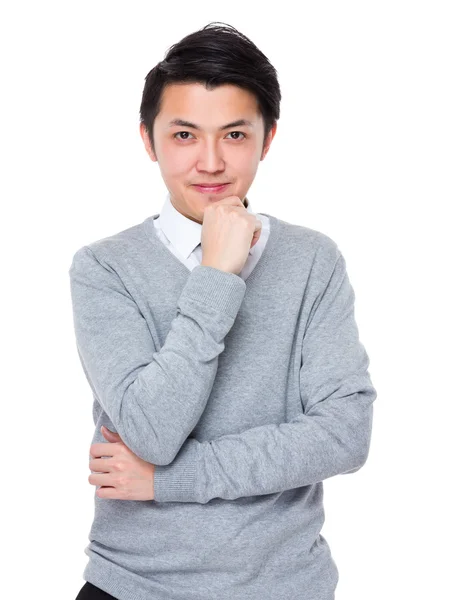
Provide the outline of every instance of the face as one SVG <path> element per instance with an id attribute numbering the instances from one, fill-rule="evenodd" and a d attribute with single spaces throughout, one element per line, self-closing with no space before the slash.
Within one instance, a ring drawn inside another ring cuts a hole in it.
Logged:
<path id="1" fill-rule="evenodd" d="M 264 121 L 259 111 L 256 97 L 251 93 L 236 86 L 227 84 L 208 91 L 203 84 L 195 83 L 166 85 L 162 96 L 161 109 L 154 122 L 154 146 L 152 150 L 149 138 L 143 124 L 140 124 L 140 132 L 151 161 L 158 162 L 162 177 L 169 192 L 173 206 L 181 213 L 192 220 L 202 223 L 204 210 L 209 203 L 230 196 L 238 196 L 243 202 L 255 176 L 259 163 L 266 155 L 276 131 L 276 123 L 270 132 L 264 145 Z M 198 184 L 213 184 L 228 183 L 222 192 L 201 192 L 194 186 Z M 230 125 L 243 120 L 243 124 Z M 185 122 L 177 124 L 176 120 Z"/>

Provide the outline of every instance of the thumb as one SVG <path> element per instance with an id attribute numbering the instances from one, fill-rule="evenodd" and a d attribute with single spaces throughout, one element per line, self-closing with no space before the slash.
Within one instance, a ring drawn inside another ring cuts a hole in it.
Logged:
<path id="1" fill-rule="evenodd" d="M 101 431 L 104 437 L 108 440 L 112 442 L 121 441 L 120 435 L 118 433 L 110 431 L 109 429 L 104 426 L 101 426 Z"/>

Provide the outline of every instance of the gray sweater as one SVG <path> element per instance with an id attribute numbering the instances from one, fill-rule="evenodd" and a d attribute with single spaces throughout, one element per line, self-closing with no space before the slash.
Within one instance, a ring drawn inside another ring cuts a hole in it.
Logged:
<path id="1" fill-rule="evenodd" d="M 93 394 L 94 443 L 106 442 L 100 431 L 101 424 L 119 433 L 126 445 L 141 458 L 155 465 L 155 500 L 131 501 L 94 497 L 95 514 L 85 552 L 89 558 L 82 577 L 120 600 L 331 600 L 340 574 L 321 531 L 324 522 L 323 479 L 356 471 L 364 465 L 369 452 L 375 391 L 368 372 L 369 358 L 359 338 L 354 312 L 354 292 L 347 274 L 345 260 L 335 241 L 323 233 L 267 215 L 271 224 L 269 238 L 261 258 L 245 282 L 239 275 L 200 265 L 189 271 L 157 237 L 152 215 L 137 225 L 82 247 L 75 253 L 69 270 L 76 342 L 83 369 Z"/>

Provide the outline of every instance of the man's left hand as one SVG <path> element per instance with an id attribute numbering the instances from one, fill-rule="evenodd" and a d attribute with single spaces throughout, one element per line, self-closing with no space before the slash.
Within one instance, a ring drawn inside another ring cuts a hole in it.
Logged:
<path id="1" fill-rule="evenodd" d="M 124 443 L 118 433 L 112 432 L 103 425 L 101 429 L 103 436 L 111 443 L 99 443 L 91 445 L 90 454 L 92 458 L 88 466 L 92 472 L 88 478 L 89 484 L 100 486 L 95 495 L 101 498 L 129 500 L 154 500 L 154 476 L 155 466 L 143 460 L 133 453 Z"/>

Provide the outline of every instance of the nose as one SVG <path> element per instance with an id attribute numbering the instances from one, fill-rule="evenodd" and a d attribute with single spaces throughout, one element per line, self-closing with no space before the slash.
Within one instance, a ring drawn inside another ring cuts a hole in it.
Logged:
<path id="1" fill-rule="evenodd" d="M 224 170 L 224 161 L 220 144 L 213 140 L 208 140 L 200 145 L 200 147 L 197 165 L 198 170 L 211 173 L 220 172 Z"/>

